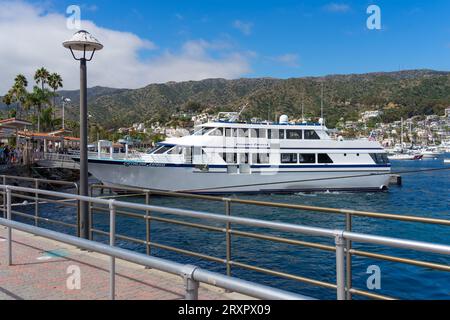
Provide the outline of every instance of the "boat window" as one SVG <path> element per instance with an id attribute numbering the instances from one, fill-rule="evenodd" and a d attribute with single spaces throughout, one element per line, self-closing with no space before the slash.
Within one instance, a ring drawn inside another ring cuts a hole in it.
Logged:
<path id="1" fill-rule="evenodd" d="M 316 155 L 314 154 L 299 154 L 299 162 L 302 163 L 310 163 L 314 164 L 316 161 Z"/>
<path id="2" fill-rule="evenodd" d="M 154 154 L 162 154 L 171 149 L 173 147 L 171 146 L 162 146 L 162 147 L 155 151 Z"/>
<path id="3" fill-rule="evenodd" d="M 328 154 L 318 154 L 318 163 L 322 163 L 326 164 L 333 163 L 333 161 L 329 156 Z"/>
<path id="4" fill-rule="evenodd" d="M 259 138 L 259 131 L 256 129 L 249 129 L 249 133 L 251 138 Z"/>
<path id="5" fill-rule="evenodd" d="M 233 129 L 229 128 L 226 128 L 225 131 L 225 136 L 228 137 L 232 137 L 233 135 Z"/>
<path id="6" fill-rule="evenodd" d="M 238 137 L 243 138 L 248 138 L 249 136 L 249 130 L 245 129 L 238 129 Z"/>
<path id="7" fill-rule="evenodd" d="M 286 130 L 286 138 L 289 139 L 302 139 L 302 130 Z"/>
<path id="8" fill-rule="evenodd" d="M 281 154 L 281 163 L 297 163 L 298 154 L 297 156 L 297 154 L 285 153 L 286 154 Z"/>
<path id="9" fill-rule="evenodd" d="M 237 162 L 237 154 L 235 153 L 222 153 L 224 154 L 220 154 L 224 161 L 228 164 L 236 164 Z"/>
<path id="10" fill-rule="evenodd" d="M 157 150 L 162 147 L 160 146 L 156 146 L 152 148 L 147 151 L 147 154 L 152 154 Z"/>
<path id="11" fill-rule="evenodd" d="M 259 138 L 266 139 L 267 137 L 267 130 L 265 129 L 259 129 L 256 131 L 259 131 Z"/>
<path id="12" fill-rule="evenodd" d="M 252 163 L 255 164 L 265 164 L 269 163 L 269 154 L 267 153 L 253 153 L 252 156 Z"/>
<path id="13" fill-rule="evenodd" d="M 285 134 L 284 130 L 269 129 L 269 138 L 272 139 L 284 139 Z"/>
<path id="14" fill-rule="evenodd" d="M 315 140 L 319 140 L 320 138 L 316 131 L 314 130 L 304 130 L 304 139 Z"/>
<path id="15" fill-rule="evenodd" d="M 258 154 L 258 163 L 263 164 L 265 164 L 269 163 L 269 154 L 267 153 L 262 153 Z"/>
<path id="16" fill-rule="evenodd" d="M 208 134 L 210 136 L 223 136 L 223 128 L 217 128 L 215 129 Z"/>
<path id="17" fill-rule="evenodd" d="M 390 163 L 386 153 L 371 153 L 370 155 L 375 163 L 378 164 L 388 164 Z"/>
<path id="18" fill-rule="evenodd" d="M 239 153 L 240 163 L 241 164 L 248 164 L 249 162 L 249 154 L 247 153 L 241 153 L 240 155 Z"/>
<path id="19" fill-rule="evenodd" d="M 168 154 L 172 154 L 177 155 L 182 154 L 183 150 L 183 147 L 179 146 L 177 146 L 173 147 L 169 152 L 168 150 Z"/>
<path id="20" fill-rule="evenodd" d="M 203 128 L 203 127 L 195 131 L 193 135 L 199 136 L 204 135 L 204 133 L 208 130 L 210 129 L 208 128 Z"/>

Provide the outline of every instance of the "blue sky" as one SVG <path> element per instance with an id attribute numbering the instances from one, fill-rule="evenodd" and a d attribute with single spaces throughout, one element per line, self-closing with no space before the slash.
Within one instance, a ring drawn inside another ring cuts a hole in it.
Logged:
<path id="1" fill-rule="evenodd" d="M 132 88 L 150 82 L 178 81 L 206 77 L 277 77 L 281 78 L 369 72 L 422 68 L 441 70 L 450 70 L 450 0 L 421 1 L 411 0 L 367 1 L 363 0 L 335 1 L 317 0 L 313 1 L 285 0 L 273 1 L 233 0 L 123 1 L 97 0 L 78 3 L 82 12 L 82 20 L 91 22 L 106 39 L 103 31 L 120 31 L 137 37 L 142 42 L 148 41 L 148 45 L 138 44 L 131 48 L 132 64 L 143 64 L 139 68 L 148 67 L 147 72 L 160 68 L 159 76 L 144 78 L 135 83 L 131 80 L 137 77 L 137 70 L 128 81 Z M 64 19 L 67 6 L 77 3 L 72 1 L 24 1 L 19 2 L 39 9 L 38 18 L 50 20 L 53 13 Z M 381 10 L 382 30 L 369 30 L 366 26 L 367 15 L 366 10 L 370 4 L 377 4 Z M 186 70 L 182 67 L 191 64 L 185 55 L 192 57 L 197 54 L 203 58 L 194 59 L 197 67 Z M 111 41 L 100 54 L 106 56 L 119 45 Z M 184 77 L 177 76 L 176 70 L 160 66 L 170 62 L 175 65 L 180 62 L 179 71 Z M 126 83 L 110 82 L 98 78 L 98 84 L 127 87 Z M 49 25 L 43 21 L 42 26 Z"/>
<path id="2" fill-rule="evenodd" d="M 210 41 L 218 39 L 228 39 L 241 49 L 251 51 L 256 55 L 249 76 L 261 76 L 284 77 L 338 73 L 356 73 L 374 71 L 422 68 L 450 70 L 450 1 L 444 0 L 423 1 L 411 0 L 365 1 L 269 1 L 199 0 L 185 1 L 116 1 L 104 0 L 87 2 L 82 5 L 82 17 L 94 21 L 99 25 L 114 29 L 133 32 L 143 38 L 147 38 L 164 48 L 175 48 L 183 41 L 200 38 Z M 376 4 L 381 8 L 382 30 L 367 30 L 366 25 L 367 15 L 366 10 L 369 4 Z M 285 55 L 298 56 L 298 63 L 277 63 L 277 58 Z M 237 20 L 249 28 L 247 34 L 233 26 Z M 56 7 L 64 10 L 70 1 L 63 3 L 59 1 Z"/>

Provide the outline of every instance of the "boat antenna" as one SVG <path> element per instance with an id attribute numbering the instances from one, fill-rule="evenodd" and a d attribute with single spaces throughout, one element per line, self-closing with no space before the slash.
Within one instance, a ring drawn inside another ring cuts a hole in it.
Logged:
<path id="1" fill-rule="evenodd" d="M 322 121 L 321 121 L 322 126 L 324 125 L 323 104 L 324 88 L 324 84 L 322 80 L 321 87 L 321 117 Z"/>
<path id="2" fill-rule="evenodd" d="M 229 121 L 233 122 L 238 120 L 243 111 L 247 108 L 248 104 L 249 103 L 245 103 L 241 108 L 239 112 L 238 113 L 231 116 Z"/>
<path id="3" fill-rule="evenodd" d="M 301 111 L 302 117 L 302 121 L 303 123 L 305 119 L 304 116 L 304 90 L 302 90 L 301 103 Z"/>

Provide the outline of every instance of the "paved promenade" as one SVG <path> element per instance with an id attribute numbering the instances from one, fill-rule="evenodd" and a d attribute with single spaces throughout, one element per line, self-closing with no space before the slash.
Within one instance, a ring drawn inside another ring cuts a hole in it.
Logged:
<path id="1" fill-rule="evenodd" d="M 109 257 L 80 250 L 72 246 L 13 230 L 13 266 L 6 266 L 6 228 L 0 226 L 0 300 L 9 299 L 17 300 L 28 299 L 43 299 L 72 300 L 77 299 L 100 300 L 109 298 Z M 171 300 L 184 298 L 184 283 L 179 277 L 116 259 L 116 299 L 132 299 Z M 228 299 L 243 299 L 247 297 L 234 293 L 226 293 L 221 289 L 201 283 L 199 293 L 199 299 L 207 300 Z M 80 278 L 75 278 L 79 270 Z"/>

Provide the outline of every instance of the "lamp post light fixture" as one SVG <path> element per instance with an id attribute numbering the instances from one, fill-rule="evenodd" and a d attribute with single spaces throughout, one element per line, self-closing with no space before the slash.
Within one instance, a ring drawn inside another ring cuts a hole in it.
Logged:
<path id="1" fill-rule="evenodd" d="M 80 190 L 80 195 L 84 196 L 88 196 L 88 159 L 87 146 L 88 142 L 87 121 L 87 68 L 86 63 L 92 60 L 95 53 L 103 48 L 102 44 L 88 32 L 84 30 L 80 30 L 73 35 L 71 39 L 63 42 L 63 46 L 71 51 L 72 56 L 75 60 L 80 61 Z M 80 237 L 87 239 L 89 238 L 89 220 L 88 203 L 85 201 L 80 201 Z M 74 51 L 80 52 L 80 56 L 78 58 Z"/>
<path id="2" fill-rule="evenodd" d="M 62 128 L 64 131 L 65 127 L 65 103 L 67 103 L 71 102 L 71 99 L 63 97 L 62 98 Z"/>

